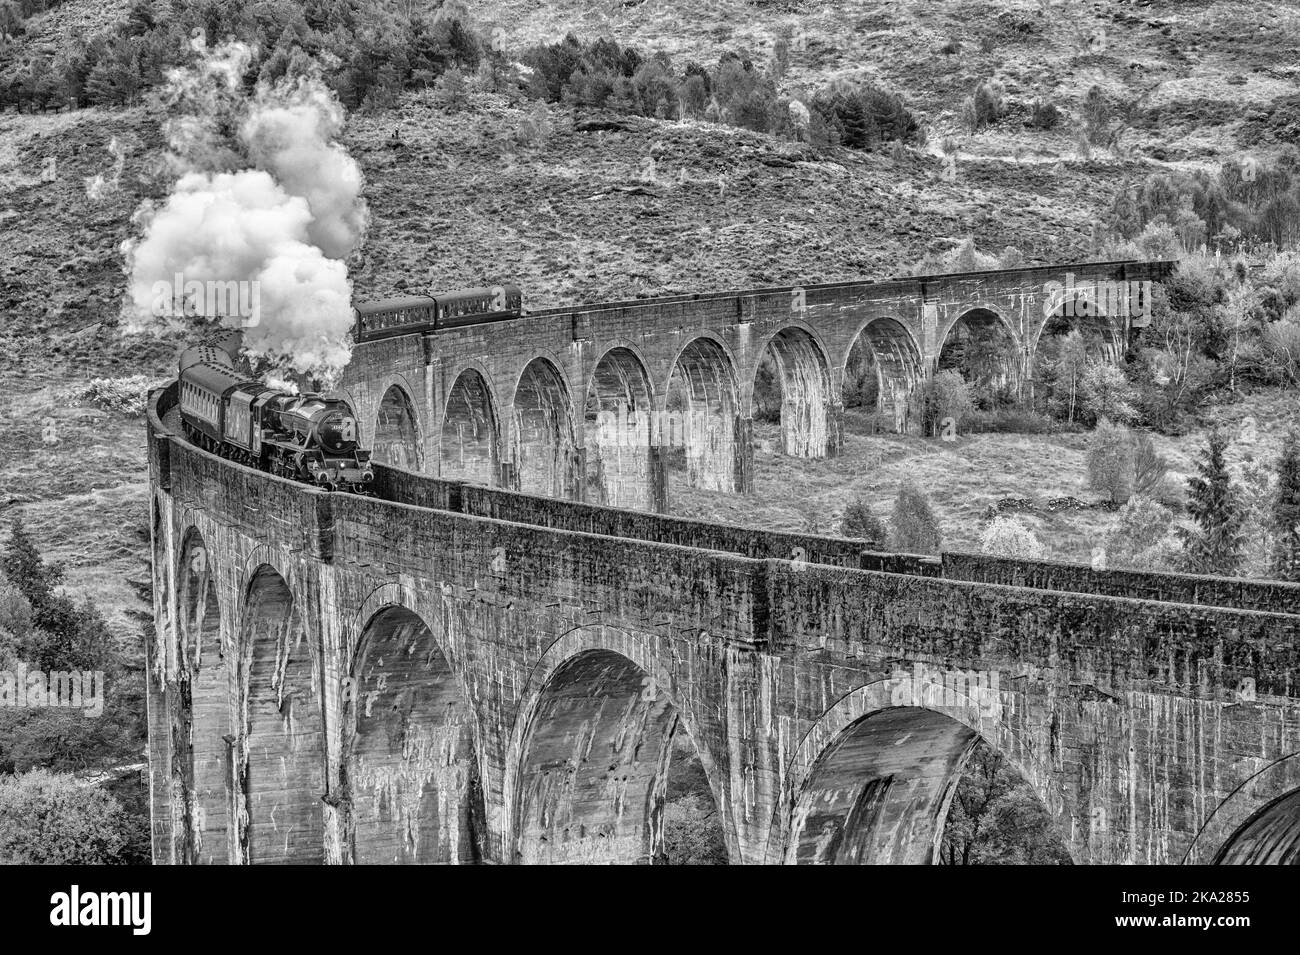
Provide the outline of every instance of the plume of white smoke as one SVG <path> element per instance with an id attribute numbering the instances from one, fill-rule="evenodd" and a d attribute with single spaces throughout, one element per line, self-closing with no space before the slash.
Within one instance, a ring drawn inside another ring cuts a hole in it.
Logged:
<path id="1" fill-rule="evenodd" d="M 281 379 L 294 373 L 319 378 L 329 388 L 350 357 L 351 287 L 344 260 L 362 242 L 367 224 L 360 168 L 336 141 L 345 117 L 339 103 L 317 79 L 304 79 L 261 87 L 249 98 L 240 84 L 251 54 L 242 44 L 227 44 L 209 52 L 198 40 L 199 64 L 170 74 L 167 99 L 181 114 L 168 124 L 169 165 L 180 175 L 170 195 L 157 207 L 145 202 L 135 218 L 144 235 L 124 244 L 129 278 L 124 314 L 127 331 L 154 331 L 214 324 L 243 328 L 243 353 Z"/>
<path id="2" fill-rule="evenodd" d="M 344 111 L 336 98 L 317 82 L 301 79 L 293 88 L 260 89 L 254 106 L 239 133 L 255 165 L 271 172 L 290 194 L 306 198 L 314 216 L 308 231 L 313 242 L 330 258 L 344 258 L 350 253 L 367 226 L 366 207 L 359 199 L 363 183 L 359 166 L 335 140 L 344 125 Z"/>

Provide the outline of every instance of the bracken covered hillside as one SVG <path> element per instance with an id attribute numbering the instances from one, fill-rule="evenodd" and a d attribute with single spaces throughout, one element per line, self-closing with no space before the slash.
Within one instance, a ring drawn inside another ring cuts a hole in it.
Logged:
<path id="1" fill-rule="evenodd" d="M 431 89 L 405 91 L 392 104 L 354 110 L 343 138 L 363 167 L 372 219 L 367 243 L 350 264 L 358 299 L 514 278 L 534 306 L 698 290 L 899 275 L 927 254 L 973 237 L 981 251 L 997 254 L 1010 246 L 1036 262 L 1093 257 L 1098 229 L 1109 221 L 1120 185 L 1169 168 L 1217 170 L 1255 157 L 1265 163 L 1300 133 L 1300 15 L 1291 3 L 1140 2 L 742 2 L 536 3 L 512 0 L 469 6 L 477 31 L 506 54 L 574 32 L 584 39 L 610 35 L 648 55 L 665 50 L 679 72 L 692 60 L 711 68 L 729 51 L 767 68 L 784 49 L 779 94 L 806 98 L 837 79 L 869 79 L 900 95 L 925 132 L 924 141 L 869 152 L 812 145 L 699 119 L 681 122 L 606 112 L 471 87 L 453 106 Z M 146 91 L 130 107 L 0 113 L 0 413 L 0 515 L 20 511 L 58 559 L 69 561 L 69 582 L 92 593 L 124 628 L 123 611 L 142 609 L 127 579 L 142 576 L 145 481 L 140 420 L 92 407 L 74 393 L 95 377 L 166 375 L 175 343 L 123 338 L 115 325 L 125 281 L 121 249 L 141 200 L 165 197 L 172 181 L 160 166 L 163 110 Z M 21 34 L 0 43 L 0 75 L 36 55 L 56 56 L 74 38 L 112 32 L 131 15 L 132 4 L 68 0 L 25 20 Z M 966 106 L 981 83 L 999 93 L 1003 111 L 991 124 L 971 133 Z M 1112 106 L 1105 134 L 1086 141 L 1089 90 L 1097 87 Z M 684 502 L 696 511 L 740 518 L 728 501 Z M 1032 125 L 1035 102 L 1058 110 L 1054 123 Z M 860 489 L 883 502 L 893 491 L 887 482 Z M 798 525 L 812 515 L 772 512 L 771 520 Z M 828 518 L 838 505 L 828 497 L 816 510 Z M 1058 452 L 1038 441 L 1044 461 Z"/>

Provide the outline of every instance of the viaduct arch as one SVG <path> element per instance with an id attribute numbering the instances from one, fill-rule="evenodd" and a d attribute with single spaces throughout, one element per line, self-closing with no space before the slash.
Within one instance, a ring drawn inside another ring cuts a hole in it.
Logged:
<path id="1" fill-rule="evenodd" d="M 1167 278 L 1173 263 L 1122 261 L 695 294 L 529 311 L 516 320 L 359 343 L 341 382 L 377 449 L 376 459 L 407 470 L 564 499 L 660 512 L 667 510 L 670 469 L 681 468 L 687 484 L 709 490 L 746 492 L 753 484 L 754 383 L 766 359 L 781 389 L 781 452 L 815 459 L 836 454 L 843 440 L 844 391 L 850 365 L 869 364 L 875 406 L 897 431 L 908 427 L 907 404 L 912 391 L 980 327 L 1006 330 L 996 376 L 1015 389 L 1030 379 L 1043 330 L 1083 323 L 1101 356 L 1115 360 L 1150 304 L 1149 283 Z"/>
<path id="2" fill-rule="evenodd" d="M 330 493 L 251 470 L 189 446 L 174 426 L 174 388 L 150 396 L 149 442 L 157 638 L 148 648 L 151 794 L 156 862 L 656 862 L 662 844 L 662 789 L 670 740 L 687 732 L 710 781 L 732 864 L 929 862 L 957 774 L 974 740 L 981 737 L 1012 762 L 1041 795 L 1072 857 L 1080 863 L 1294 862 L 1300 783 L 1299 585 L 1127 572 L 952 554 L 933 559 L 860 551 L 853 541 L 737 528 L 542 497 L 378 465 L 380 497 Z"/>

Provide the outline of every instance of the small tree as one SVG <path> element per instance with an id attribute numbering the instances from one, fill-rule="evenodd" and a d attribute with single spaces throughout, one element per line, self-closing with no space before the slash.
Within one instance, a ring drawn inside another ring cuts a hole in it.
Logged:
<path id="1" fill-rule="evenodd" d="M 920 554 L 939 554 L 942 538 L 939 523 L 924 492 L 910 485 L 904 485 L 898 493 L 890 519 L 892 544 L 894 549 L 901 552 Z"/>
<path id="2" fill-rule="evenodd" d="M 1120 368 L 1107 362 L 1096 362 L 1089 365 L 1082 378 L 1080 385 L 1081 396 L 1086 407 L 1093 416 L 1119 422 L 1129 422 L 1138 416 L 1135 406 L 1137 394 Z"/>
<path id="3" fill-rule="evenodd" d="M 965 105 L 964 109 L 966 122 L 972 132 L 977 132 L 983 128 L 995 124 L 1005 112 L 1002 87 L 996 82 L 979 83 L 971 97 Z"/>
<path id="4" fill-rule="evenodd" d="M 1210 433 L 1205 454 L 1197 464 L 1198 474 L 1189 479 L 1187 509 L 1194 522 L 1192 528 L 1179 528 L 1179 535 L 1184 545 L 1183 570 L 1194 573 L 1230 575 L 1236 571 L 1242 559 L 1244 513 L 1237 488 L 1233 485 L 1224 457 L 1228 439 L 1220 430 Z"/>
<path id="5" fill-rule="evenodd" d="M 1133 442 L 1134 460 L 1134 494 L 1147 495 L 1156 493 L 1164 481 L 1168 468 L 1167 459 L 1157 451 L 1149 433 L 1143 431 L 1135 433 Z"/>
<path id="6" fill-rule="evenodd" d="M 1173 527 L 1172 515 L 1164 506 L 1148 497 L 1135 496 L 1118 512 L 1117 521 L 1105 538 L 1103 544 L 1106 567 L 1154 570 L 1163 570 L 1172 567 L 1177 545 L 1171 534 Z"/>
<path id="7" fill-rule="evenodd" d="M 981 533 L 981 552 L 987 555 L 1032 560 L 1044 558 L 1046 552 L 1044 546 L 1036 537 L 1031 529 L 1018 518 L 1005 516 L 1001 516 L 994 519 Z"/>
<path id="8" fill-rule="evenodd" d="M 1226 300 L 1219 308 L 1224 329 L 1230 329 L 1230 349 L 1227 359 L 1229 376 L 1228 383 L 1230 390 L 1237 391 L 1237 375 L 1243 348 L 1242 332 L 1249 321 L 1251 314 L 1262 302 L 1262 292 L 1254 286 L 1243 282 L 1228 291 Z"/>
<path id="9" fill-rule="evenodd" d="M 870 542 L 882 546 L 888 546 L 889 535 L 885 526 L 871 511 L 869 504 L 864 499 L 858 499 L 849 504 L 845 511 L 840 527 L 841 536 Z"/>
<path id="10" fill-rule="evenodd" d="M 1111 503 L 1122 504 L 1132 495 L 1134 470 L 1134 445 L 1129 430 L 1102 418 L 1090 438 L 1087 459 L 1089 485 L 1092 489 L 1106 493 Z"/>
<path id="11" fill-rule="evenodd" d="M 436 102 L 441 106 L 450 110 L 458 110 L 466 104 L 468 97 L 468 86 L 464 75 L 457 67 L 452 67 L 440 76 L 434 84 Z"/>
<path id="12" fill-rule="evenodd" d="M 916 388 L 912 396 L 913 411 L 922 423 L 923 433 L 931 438 L 942 435 L 946 422 L 958 433 L 975 409 L 969 386 L 958 372 L 950 370 L 939 372 Z"/>
<path id="13" fill-rule="evenodd" d="M 1061 342 L 1058 355 L 1051 369 L 1055 390 L 1060 392 L 1058 400 L 1065 408 L 1067 421 L 1073 425 L 1078 408 L 1078 402 L 1084 376 L 1089 366 L 1089 362 L 1085 343 L 1081 334 L 1077 329 L 1072 329 Z"/>
<path id="14" fill-rule="evenodd" d="M 1300 582 L 1300 431 L 1292 430 L 1286 437 L 1276 466 L 1277 486 L 1271 518 L 1275 538 L 1271 569 L 1274 576 L 1282 580 Z"/>

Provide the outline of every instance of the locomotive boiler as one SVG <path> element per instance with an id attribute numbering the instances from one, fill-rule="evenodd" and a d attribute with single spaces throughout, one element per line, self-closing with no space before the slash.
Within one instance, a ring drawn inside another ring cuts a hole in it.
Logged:
<path id="1" fill-rule="evenodd" d="M 360 448 L 357 420 L 352 408 L 343 399 L 315 393 L 293 394 L 265 385 L 240 373 L 226 348 L 207 343 L 183 351 L 178 363 L 179 413 L 186 438 L 203 449 L 282 477 L 309 483 L 324 489 L 364 493 L 374 480 L 370 451 Z"/>

